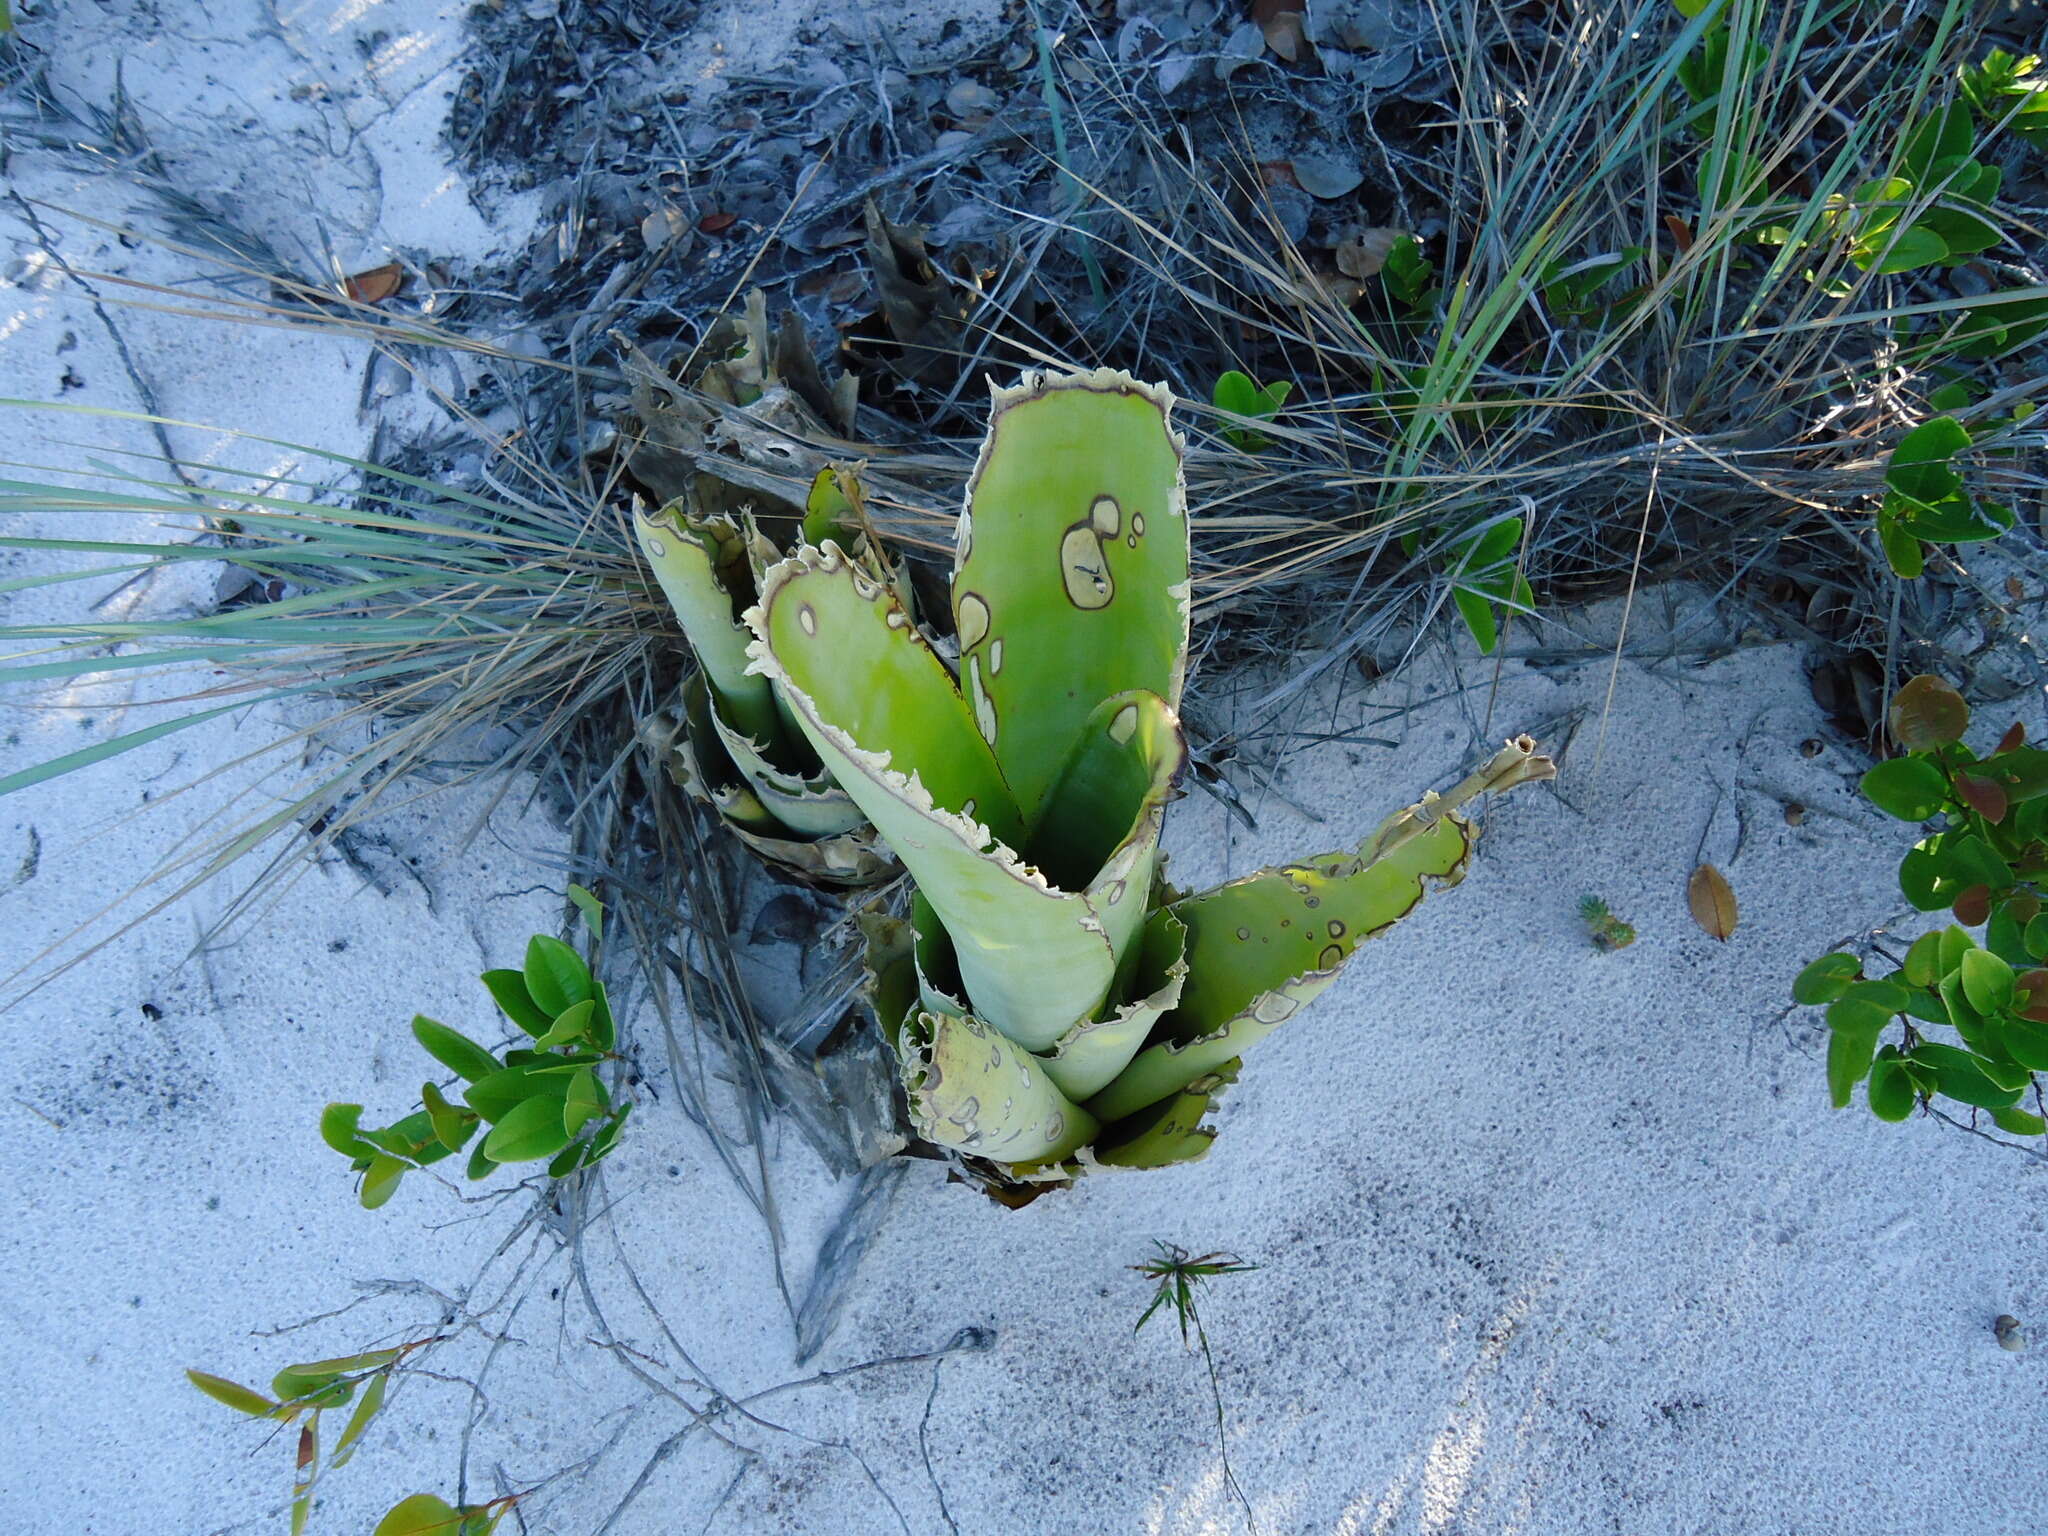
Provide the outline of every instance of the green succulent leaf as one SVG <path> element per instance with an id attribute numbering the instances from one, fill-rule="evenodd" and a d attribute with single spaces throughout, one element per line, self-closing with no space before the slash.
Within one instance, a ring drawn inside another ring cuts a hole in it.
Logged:
<path id="1" fill-rule="evenodd" d="M 830 548 L 800 553 L 771 571 L 754 621 L 764 636 L 761 659 L 777 669 L 797 720 L 831 770 L 910 871 L 953 942 L 963 985 L 975 1011 L 1030 1051 L 1047 1049 L 1101 1006 L 1149 896 L 1160 818 L 1184 749 L 1164 701 L 1141 695 L 1103 700 L 1069 742 L 1067 770 L 1091 791 L 1119 796 L 1120 811 L 1061 803 L 1055 824 L 1090 836 L 1104 861 L 1081 890 L 1062 890 L 1012 851 L 1026 845 L 1021 821 L 995 760 L 949 676 L 888 592 Z M 1080 844 L 1069 843 L 1055 869 L 1071 875 L 1097 855 L 1066 865 Z M 1124 819 L 1122 841 L 1102 847 L 1117 819 Z"/>
<path id="2" fill-rule="evenodd" d="M 1869 1108 L 1879 1119 L 1895 1123 L 1908 1119 L 1918 1101 L 1916 1089 L 1901 1063 L 1896 1047 L 1885 1046 L 1871 1065 L 1867 1087 Z"/>
<path id="3" fill-rule="evenodd" d="M 699 520 L 688 517 L 679 501 L 652 512 L 638 512 L 634 527 L 642 551 L 708 679 L 723 713 L 745 735 L 771 751 L 781 740 L 782 728 L 768 681 L 749 672 L 749 635 L 739 618 L 735 601 L 736 569 L 744 567 L 739 530 L 726 519 Z"/>
<path id="4" fill-rule="evenodd" d="M 572 1138 L 589 1122 L 605 1114 L 609 1108 L 607 1096 L 593 1069 L 583 1068 L 571 1078 L 562 1109 L 562 1118 L 565 1131 Z"/>
<path id="5" fill-rule="evenodd" d="M 2011 1003 L 2013 995 L 2014 972 L 2008 964 L 1987 949 L 1974 949 L 1963 955 L 1960 974 L 1965 994 L 1976 1011 L 1988 1015 L 2001 1011 Z"/>
<path id="6" fill-rule="evenodd" d="M 918 1010 L 905 1023 L 901 1038 L 903 1080 L 919 1133 L 935 1143 L 1015 1166 L 1057 1162 L 1093 1141 L 1099 1128 L 1095 1118 L 1060 1092 L 1037 1057 L 979 1018 Z"/>
<path id="7" fill-rule="evenodd" d="M 380 1154 L 372 1160 L 361 1181 L 359 1200 L 364 1209 L 377 1209 L 390 1200 L 408 1167 L 408 1163 L 388 1154 Z"/>
<path id="8" fill-rule="evenodd" d="M 2038 1114 L 2011 1106 L 1993 1106 L 1988 1110 L 1995 1124 L 2010 1134 L 2024 1136 L 2038 1136 L 2048 1132 L 2048 1122 Z"/>
<path id="9" fill-rule="evenodd" d="M 538 1036 L 544 1034 L 551 1025 L 551 1015 L 535 1002 L 520 971 L 509 969 L 494 969 L 484 972 L 480 978 L 503 1013 L 529 1035 Z"/>
<path id="10" fill-rule="evenodd" d="M 1095 1149 L 1095 1160 L 1106 1167 L 1157 1168 L 1197 1160 L 1208 1152 L 1217 1132 L 1203 1123 L 1226 1085 L 1236 1079 L 1237 1063 L 1232 1060 L 1180 1092 L 1117 1123 Z"/>
<path id="11" fill-rule="evenodd" d="M 359 1104 L 331 1103 L 322 1111 L 319 1126 L 323 1141 L 335 1151 L 352 1159 L 375 1155 L 376 1148 L 359 1134 L 359 1122 L 365 1107 Z"/>
<path id="12" fill-rule="evenodd" d="M 360 1440 L 382 1407 L 388 1386 L 389 1371 L 380 1371 L 369 1380 L 333 1449 L 329 1463 L 330 1468 L 339 1468 L 347 1464 Z"/>
<path id="13" fill-rule="evenodd" d="M 567 1080 L 560 1075 L 528 1065 L 520 1065 L 500 1070 L 472 1084 L 465 1094 L 469 1107 L 495 1125 L 509 1115 L 515 1107 L 537 1095 L 560 1100 L 567 1093 Z"/>
<path id="14" fill-rule="evenodd" d="M 1987 1068 L 1995 1069 L 1984 1057 L 1936 1042 L 1920 1041 L 1905 1058 L 1933 1071 L 1939 1092 L 1959 1102 L 1987 1109 L 2007 1108 L 2016 1103 L 2022 1091 L 2020 1087 L 2000 1087 L 1989 1074 Z"/>
<path id="15" fill-rule="evenodd" d="M 590 1034 L 599 1002 L 593 992 L 593 996 L 563 1009 L 555 1018 L 547 1031 L 534 1041 L 534 1050 L 544 1051 L 585 1041 Z"/>
<path id="16" fill-rule="evenodd" d="M 1870 1070 L 1878 1038 L 1874 1030 L 1837 1027 L 1831 1031 L 1827 1057 L 1827 1072 L 1832 1104 L 1838 1109 L 1850 1104 L 1854 1089 Z"/>
<path id="17" fill-rule="evenodd" d="M 991 423 L 961 515 L 952 592 L 963 692 L 1027 823 L 1034 822 L 1096 707 L 1113 695 L 1146 689 L 1177 710 L 1185 669 L 1189 614 L 1189 541 L 1179 439 L 1170 426 L 1171 395 L 1119 373 L 1105 370 L 1062 377 L 1029 377 L 1020 388 L 996 390 Z"/>
<path id="18" fill-rule="evenodd" d="M 372 1536 L 460 1536 L 461 1513 L 434 1494 L 421 1493 L 408 1497 L 388 1511 L 375 1528 Z"/>

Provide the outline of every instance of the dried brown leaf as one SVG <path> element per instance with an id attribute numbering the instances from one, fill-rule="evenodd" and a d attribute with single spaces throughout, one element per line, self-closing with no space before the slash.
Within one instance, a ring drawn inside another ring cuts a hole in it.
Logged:
<path id="1" fill-rule="evenodd" d="M 1341 273 L 1355 280 L 1362 280 L 1380 273 L 1392 247 L 1406 232 L 1396 228 L 1375 226 L 1337 244 L 1334 253 L 1336 265 Z"/>
<path id="2" fill-rule="evenodd" d="M 1305 34 L 1305 17 L 1299 10 L 1285 10 L 1260 24 L 1260 29 L 1267 47 L 1278 57 L 1290 64 L 1298 62 L 1313 50 Z"/>
<path id="3" fill-rule="evenodd" d="M 404 268 L 396 263 L 390 263 L 349 276 L 344 282 L 343 288 L 347 299 L 364 304 L 375 304 L 398 294 L 404 286 L 406 275 Z"/>
<path id="4" fill-rule="evenodd" d="M 1736 898 L 1727 880 L 1716 867 L 1710 864 L 1701 864 L 1691 875 L 1688 885 L 1688 902 L 1692 916 L 1701 929 L 1718 940 L 1726 942 L 1735 930 L 1739 919 Z"/>
<path id="5" fill-rule="evenodd" d="M 1889 725 L 1895 741 L 1907 751 L 1929 751 L 1960 739 L 1969 725 L 1970 711 L 1962 696 L 1942 679 L 1931 674 L 1920 674 L 1907 681 L 1893 698 L 1889 709 Z"/>

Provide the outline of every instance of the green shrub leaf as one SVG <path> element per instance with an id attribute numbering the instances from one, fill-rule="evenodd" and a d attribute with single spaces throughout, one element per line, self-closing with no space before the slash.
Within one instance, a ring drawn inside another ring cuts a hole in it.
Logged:
<path id="1" fill-rule="evenodd" d="M 1861 974 L 1861 961 L 1852 954 L 1836 952 L 1821 957 L 1805 966 L 1794 980 L 1793 995 L 1797 1003 L 1809 1006 L 1825 1005 L 1841 997 Z"/>
<path id="2" fill-rule="evenodd" d="M 527 990 L 533 1000 L 551 1021 L 566 1009 L 594 996 L 593 978 L 586 964 L 569 945 L 548 935 L 536 934 L 530 939 L 525 958 L 524 979 Z"/>
<path id="3" fill-rule="evenodd" d="M 501 1064 L 492 1054 L 460 1033 L 424 1015 L 417 1015 L 413 1021 L 413 1032 L 420 1045 L 435 1059 L 464 1080 L 473 1083 L 501 1070 Z"/>
<path id="4" fill-rule="evenodd" d="M 188 1369 L 186 1375 L 193 1386 L 212 1399 L 249 1416 L 261 1418 L 271 1417 L 279 1404 L 246 1387 L 227 1379 L 200 1371 Z"/>
<path id="5" fill-rule="evenodd" d="M 551 1015 L 535 1002 L 528 989 L 525 977 L 518 970 L 494 969 L 482 974 L 481 979 L 503 1013 L 528 1034 L 538 1036 L 545 1033 L 552 1022 Z"/>
<path id="6" fill-rule="evenodd" d="M 1862 793 L 1877 807 L 1897 819 L 1915 823 L 1927 820 L 1941 810 L 1948 800 L 1948 784 L 1938 767 L 1923 757 L 1901 757 L 1878 763 L 1864 774 L 1861 783 Z"/>
<path id="7" fill-rule="evenodd" d="M 564 1123 L 564 1101 L 552 1095 L 538 1094 L 513 1106 L 495 1125 L 483 1145 L 488 1156 L 498 1163 L 525 1161 L 551 1157 L 566 1145 L 570 1137 Z"/>

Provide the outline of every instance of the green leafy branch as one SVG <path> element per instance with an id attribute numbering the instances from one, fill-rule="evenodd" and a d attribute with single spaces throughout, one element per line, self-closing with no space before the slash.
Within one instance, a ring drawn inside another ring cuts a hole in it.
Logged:
<path id="1" fill-rule="evenodd" d="M 1903 754 L 1878 764 L 1862 777 L 1862 791 L 1878 808 L 1903 821 L 1942 823 L 1907 852 L 1899 868 L 1900 889 L 1919 912 L 1949 911 L 1956 923 L 1916 938 L 1893 973 L 1866 977 L 1862 958 L 1844 951 L 1824 955 L 1803 969 L 1793 984 L 1796 1003 L 1825 1007 L 1830 1034 L 1827 1069 L 1832 1102 L 1845 1108 L 1861 1083 L 1869 1109 L 1882 1120 L 1901 1121 L 1938 1096 L 1987 1113 L 2002 1130 L 2027 1137 L 2048 1133 L 2037 1072 L 2048 1071 L 2048 818 L 2048 752 L 2028 746 L 2017 722 L 1982 759 L 1961 741 L 1971 714 L 1960 694 L 1936 677 L 1921 674 L 1894 697 L 1888 724 Z M 1952 1031 L 1960 1045 L 1932 1037 L 1932 1030 Z M 1896 1022 L 1901 1031 L 1895 1044 L 1883 1038 Z M 1966 929 L 1982 926 L 1981 945 Z"/>
<path id="2" fill-rule="evenodd" d="M 1956 544 L 1994 539 L 2013 527 L 2014 511 L 2002 504 L 1972 496 L 1954 458 L 1972 445 L 1971 433 L 1950 415 L 1927 420 L 1907 434 L 1894 449 L 1885 472 L 1886 491 L 1876 519 L 1877 534 L 1893 571 L 1902 578 L 1915 579 L 1924 571 L 1927 542 Z"/>
<path id="3" fill-rule="evenodd" d="M 407 1355 L 439 1340 L 430 1338 L 399 1346 L 283 1367 L 272 1379 L 270 1396 L 222 1377 L 189 1368 L 185 1374 L 193 1386 L 208 1397 L 250 1417 L 298 1425 L 291 1521 L 292 1536 L 300 1536 L 308 1524 L 316 1482 L 325 1472 L 346 1466 L 384 1404 L 391 1376 Z M 355 1407 L 322 1465 L 320 1426 L 323 1413 L 351 1405 Z"/>
<path id="4" fill-rule="evenodd" d="M 330 1103 L 320 1117 L 321 1137 L 361 1174 L 360 1203 L 373 1210 L 389 1200 L 407 1171 L 424 1168 L 465 1149 L 483 1124 L 491 1127 L 471 1151 L 466 1175 L 480 1181 L 502 1165 L 549 1159 L 548 1175 L 557 1179 L 602 1160 L 615 1145 L 631 1105 L 614 1105 L 597 1071 L 616 1045 L 616 1026 L 604 988 L 584 959 L 561 940 L 542 934 L 529 940 L 523 970 L 496 969 L 480 977 L 502 1012 L 530 1037 L 530 1044 L 497 1055 L 463 1034 L 424 1015 L 414 1017 L 413 1033 L 424 1050 L 463 1082 L 460 1104 L 451 1102 L 433 1081 L 422 1084 L 420 1110 L 376 1131 L 361 1128 L 362 1104 Z M 602 907 L 591 893 L 573 885 L 570 891 L 596 944 L 602 941 Z"/>

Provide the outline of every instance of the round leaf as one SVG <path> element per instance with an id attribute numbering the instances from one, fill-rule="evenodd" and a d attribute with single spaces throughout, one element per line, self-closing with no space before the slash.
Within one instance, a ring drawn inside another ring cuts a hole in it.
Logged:
<path id="1" fill-rule="evenodd" d="M 2003 1010 L 2013 1000 L 2014 974 L 2010 966 L 1996 955 L 1985 949 L 1972 949 L 1963 956 L 1960 971 L 1964 992 L 1972 1007 L 1980 1013 L 1990 1015 Z"/>
<path id="2" fill-rule="evenodd" d="M 1940 770 L 1926 758 L 1902 757 L 1878 763 L 1863 775 L 1861 791 L 1876 806 L 1895 818 L 1910 822 L 1925 821 L 1941 810 L 1948 800 L 1948 786 Z"/>
<path id="3" fill-rule="evenodd" d="M 408 1497 L 388 1511 L 375 1528 L 373 1536 L 457 1536 L 461 1517 L 458 1511 L 435 1495 L 422 1493 Z"/>
<path id="4" fill-rule="evenodd" d="M 1895 1050 L 1888 1046 L 1884 1054 L 1872 1064 L 1867 1087 L 1869 1107 L 1878 1118 L 1895 1123 L 1908 1119 L 1915 1105 L 1917 1096 L 1912 1083 L 1901 1066 Z"/>
<path id="5" fill-rule="evenodd" d="M 1920 674 L 1909 680 L 1894 697 L 1888 715 L 1893 738 L 1907 751 L 1928 751 L 1958 741 L 1968 727 L 1970 712 L 1961 694 L 1933 674 Z"/>
<path id="6" fill-rule="evenodd" d="M 1798 1004 L 1809 1006 L 1825 1005 L 1839 998 L 1861 974 L 1861 963 L 1856 956 L 1839 951 L 1820 957 L 1803 968 L 1793 982 L 1793 997 Z"/>

